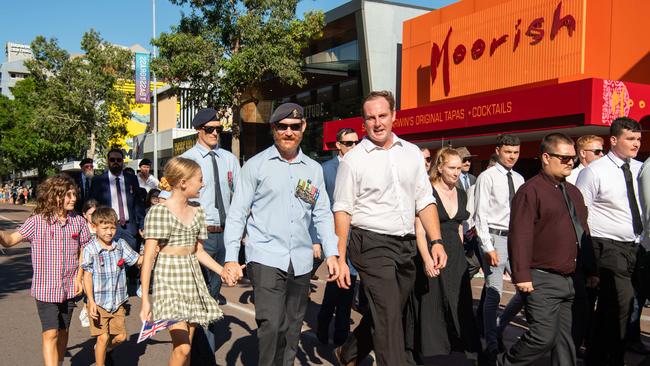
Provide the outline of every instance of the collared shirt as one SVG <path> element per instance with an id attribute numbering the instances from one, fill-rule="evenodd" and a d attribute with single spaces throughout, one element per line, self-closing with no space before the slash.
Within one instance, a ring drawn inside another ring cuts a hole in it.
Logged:
<path id="1" fill-rule="evenodd" d="M 464 190 L 467 191 L 472 184 L 470 182 L 469 173 L 467 172 L 462 172 L 460 176 L 461 183 Z"/>
<path id="2" fill-rule="evenodd" d="M 92 178 L 87 178 L 83 173 L 81 176 L 81 187 L 78 188 L 80 188 L 82 192 L 84 192 L 89 191 Z M 86 196 L 85 198 L 87 198 Z"/>
<path id="3" fill-rule="evenodd" d="M 571 174 L 567 177 L 566 177 L 565 181 L 575 185 L 577 180 L 580 173 L 585 167 L 584 165 L 580 163 L 579 165 L 572 170 Z"/>
<path id="4" fill-rule="evenodd" d="M 640 195 L 639 199 L 642 205 L 641 207 L 640 207 L 643 221 L 644 229 L 642 236 L 641 243 L 646 250 L 650 252 L 650 157 L 643 164 L 639 174 L 639 189 Z"/>
<path id="5" fill-rule="evenodd" d="M 132 266 L 137 262 L 139 255 L 122 239 L 112 243 L 111 249 L 105 249 L 99 241 L 95 239 L 84 248 L 81 268 L 92 274 L 93 295 L 95 303 L 110 313 L 114 312 L 128 299 L 126 283 L 125 270 L 126 266 Z M 120 267 L 118 264 L 120 259 L 124 259 L 124 264 Z"/>
<path id="6" fill-rule="evenodd" d="M 579 175 L 576 185 L 582 193 L 585 203 L 589 210 L 589 225 L 592 236 L 627 242 L 632 242 L 640 240 L 634 233 L 632 216 L 628 199 L 624 173 L 621 166 L 625 163 L 611 151 L 607 155 L 589 164 Z M 639 190 L 637 178 L 641 169 L 642 163 L 631 158 L 629 162 L 637 204 L 642 207 L 639 202 Z"/>
<path id="7" fill-rule="evenodd" d="M 158 187 L 160 183 L 158 179 L 153 176 L 153 175 L 149 174 L 146 180 L 143 179 L 140 174 L 137 174 L 138 182 L 140 187 L 144 189 L 148 192 L 152 189 L 154 188 L 158 188 Z"/>
<path id="8" fill-rule="evenodd" d="M 126 191 L 125 181 L 123 173 L 120 173 L 120 175 L 116 176 L 111 172 L 109 171 L 108 175 L 109 183 L 111 194 L 111 206 L 115 212 L 119 215 L 119 204 L 118 199 L 121 199 L 123 203 L 124 219 L 125 221 L 129 221 L 129 212 L 127 204 Z M 119 178 L 120 190 L 121 196 L 118 197 L 117 191 L 116 178 Z"/>
<path id="9" fill-rule="evenodd" d="M 431 185 L 428 178 L 420 150 L 417 146 L 399 138 L 393 133 L 393 144 L 387 149 L 377 146 L 365 137 L 357 147 L 346 153 L 339 165 L 335 187 L 333 212 L 342 211 L 351 215 L 351 224 L 356 227 L 382 234 L 401 236 L 414 233 L 415 214 L 430 204 L 435 204 Z"/>
<path id="10" fill-rule="evenodd" d="M 70 213 L 63 224 L 57 218 L 52 221 L 46 221 L 44 217 L 39 214 L 30 216 L 18 230 L 25 240 L 31 242 L 31 256 L 33 272 L 31 295 L 41 302 L 59 303 L 74 297 L 74 281 L 78 268 L 79 251 L 89 243 L 92 238 L 85 221 L 82 216 Z"/>
<path id="11" fill-rule="evenodd" d="M 294 160 L 289 162 L 281 157 L 275 144 L 247 161 L 242 170 L 236 186 L 234 197 L 227 216 L 224 238 L 226 249 L 226 262 L 238 260 L 240 241 L 245 230 L 248 236 L 245 247 L 247 262 L 255 262 L 287 271 L 291 262 L 296 276 L 311 272 L 313 263 L 313 250 L 309 227 L 312 221 L 322 245 L 325 256 L 338 255 L 337 238 L 334 232 L 333 219 L 326 190 L 321 166 L 300 151 Z M 310 203 L 298 197 L 298 190 L 307 184 L 316 203 Z"/>
<path id="12" fill-rule="evenodd" d="M 573 224 L 572 218 L 562 192 L 559 186 L 560 182 L 542 171 L 521 186 L 512 201 L 508 241 L 508 249 L 514 283 L 531 282 L 530 270 L 534 268 L 551 271 L 567 275 L 575 272 L 578 249 L 576 234 Z M 573 184 L 564 183 L 565 189 L 575 209 L 579 221 L 587 236 L 589 230 L 587 222 L 587 210 L 580 192 Z"/>
<path id="13" fill-rule="evenodd" d="M 478 236 L 481 240 L 481 245 L 484 252 L 489 252 L 495 250 L 489 230 L 491 228 L 501 230 L 508 230 L 510 217 L 509 187 L 507 173 L 510 171 L 498 163 L 479 174 L 477 180 L 474 195 L 475 208 L 474 221 Z M 515 192 L 524 182 L 524 178 L 518 173 L 511 169 Z"/>
<path id="14" fill-rule="evenodd" d="M 196 145 L 182 154 L 181 157 L 187 158 L 196 161 L 201 167 L 204 186 L 200 193 L 200 197 L 196 201 L 204 208 L 206 215 L 206 224 L 219 226 L 223 223 L 220 222 L 219 211 L 215 204 L 215 185 L 212 158 L 209 154 L 213 150 L 216 154 L 215 158 L 217 162 L 219 173 L 219 181 L 224 207 L 224 211 L 228 213 L 233 195 L 234 188 L 240 172 L 240 168 L 239 161 L 232 153 L 217 146 L 215 149 L 211 150 L 198 143 Z"/>

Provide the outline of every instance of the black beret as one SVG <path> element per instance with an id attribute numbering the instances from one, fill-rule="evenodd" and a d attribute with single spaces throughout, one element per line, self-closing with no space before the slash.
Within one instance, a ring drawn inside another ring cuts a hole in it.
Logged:
<path id="1" fill-rule="evenodd" d="M 303 107 L 297 104 L 293 103 L 284 103 L 277 107 L 273 113 L 270 118 L 269 123 L 276 123 L 286 118 L 297 119 L 303 119 L 304 117 Z"/>
<path id="2" fill-rule="evenodd" d="M 150 166 L 152 165 L 151 160 L 150 160 L 146 158 L 145 158 L 140 161 L 138 166 L 140 167 L 141 166 L 145 165 Z"/>
<path id="3" fill-rule="evenodd" d="M 206 108 L 198 111 L 192 121 L 192 126 L 197 129 L 209 122 L 217 120 L 217 111 L 212 108 Z"/>
<path id="4" fill-rule="evenodd" d="M 81 160 L 79 166 L 82 167 L 87 164 L 93 164 L 93 159 L 89 158 L 85 158 Z"/>

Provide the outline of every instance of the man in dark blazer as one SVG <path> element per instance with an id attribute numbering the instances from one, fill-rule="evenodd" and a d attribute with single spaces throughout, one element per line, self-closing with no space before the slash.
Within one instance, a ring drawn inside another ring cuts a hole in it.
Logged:
<path id="1" fill-rule="evenodd" d="M 350 328 L 350 316 L 354 295 L 354 285 L 356 281 L 356 273 L 350 273 L 351 285 L 349 289 L 339 288 L 335 282 L 327 282 L 322 304 L 318 316 L 318 321 L 317 336 L 320 342 L 328 345 L 329 339 L 329 325 L 334 314 L 336 314 L 335 319 L 334 336 L 333 340 L 335 345 L 340 345 L 344 343 L 348 335 Z M 358 136 L 354 129 L 348 128 L 342 128 L 337 133 L 337 140 L 336 145 L 339 151 L 337 156 L 323 163 L 322 166 L 327 195 L 330 197 L 330 204 L 333 205 L 333 201 L 336 177 L 339 162 L 347 152 L 353 149 L 359 141 Z"/>
<path id="2" fill-rule="evenodd" d="M 144 225 L 144 198 L 140 195 L 139 184 L 136 176 L 131 174 L 123 174 L 124 153 L 120 149 L 114 148 L 108 152 L 107 161 L 108 170 L 101 175 L 93 178 L 90 191 L 90 197 L 96 200 L 101 205 L 113 208 L 118 215 L 119 220 L 116 233 L 115 240 L 122 238 L 135 250 L 138 251 L 137 244 L 137 237 L 139 230 L 142 230 Z"/>
<path id="3" fill-rule="evenodd" d="M 476 176 L 475 176 L 468 172 L 470 171 L 472 158 L 477 155 L 472 155 L 466 147 L 460 147 L 456 148 L 462 160 L 461 174 L 456 185 L 457 189 L 462 189 L 466 191 L 476 182 Z"/>
<path id="4" fill-rule="evenodd" d="M 75 211 L 81 213 L 84 204 L 90 197 L 90 190 L 91 184 L 94 174 L 94 164 L 93 159 L 89 158 L 83 158 L 80 163 L 81 173 L 75 180 L 78 190 L 78 196 L 77 200 L 75 204 Z"/>

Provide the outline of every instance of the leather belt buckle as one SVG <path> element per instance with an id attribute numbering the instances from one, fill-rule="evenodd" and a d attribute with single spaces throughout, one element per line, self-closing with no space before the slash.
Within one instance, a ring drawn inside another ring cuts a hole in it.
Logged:
<path id="1" fill-rule="evenodd" d="M 223 233 L 224 229 L 223 227 L 214 225 L 207 225 L 207 229 L 208 233 Z"/>
<path id="2" fill-rule="evenodd" d="M 507 237 L 509 232 L 508 230 L 503 230 L 491 228 L 489 228 L 489 233 L 494 235 Z"/>

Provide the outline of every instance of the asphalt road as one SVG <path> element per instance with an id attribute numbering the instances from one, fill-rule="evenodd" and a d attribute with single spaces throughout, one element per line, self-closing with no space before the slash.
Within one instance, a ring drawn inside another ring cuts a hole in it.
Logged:
<path id="1" fill-rule="evenodd" d="M 18 365 L 25 366 L 42 364 L 40 334 L 41 330 L 34 299 L 29 295 L 32 275 L 29 244 L 22 243 L 0 254 L 0 351 L 0 365 Z M 256 344 L 254 309 L 251 285 L 245 282 L 233 288 L 224 288 L 222 292 L 226 302 L 222 307 L 226 317 L 218 323 L 219 333 L 219 348 L 216 354 L 218 365 L 256 365 L 258 356 Z M 140 309 L 140 299 L 133 294 L 129 298 L 130 312 L 127 321 L 128 340 L 113 352 L 118 365 L 157 365 L 166 364 L 171 351 L 170 339 L 167 332 L 160 333 L 146 343 L 136 344 L 137 337 L 141 324 L 137 315 Z M 311 295 L 296 362 L 297 365 L 335 365 L 332 346 L 323 345 L 318 342 L 313 331 L 316 323 L 316 315 L 322 299 L 325 281 L 312 281 L 313 291 Z M 71 328 L 67 354 L 64 365 L 90 365 L 94 363 L 93 346 L 95 341 L 90 337 L 88 328 L 82 328 L 78 317 L 79 310 L 75 310 Z M 33 208 L 0 203 L 0 230 L 14 229 L 24 221 Z M 459 365 L 470 364 L 462 353 L 426 360 L 428 365 Z M 524 332 L 525 322 L 519 317 L 514 325 L 508 328 L 504 338 L 506 345 L 511 345 Z M 646 341 L 650 328 L 650 313 L 647 308 L 643 314 L 642 329 Z M 479 297 L 483 279 L 475 278 L 472 282 L 475 300 Z M 628 365 L 637 365 L 643 357 L 629 352 L 627 358 Z M 501 303 L 505 304 L 513 293 L 513 287 L 508 283 Z M 353 313 L 352 320 L 354 329 L 360 318 L 359 314 Z M 545 357 L 536 365 L 547 365 L 549 360 Z M 318 272 L 325 279 L 325 270 L 322 266 Z M 367 359 L 363 366 L 373 365 L 372 359 Z"/>

